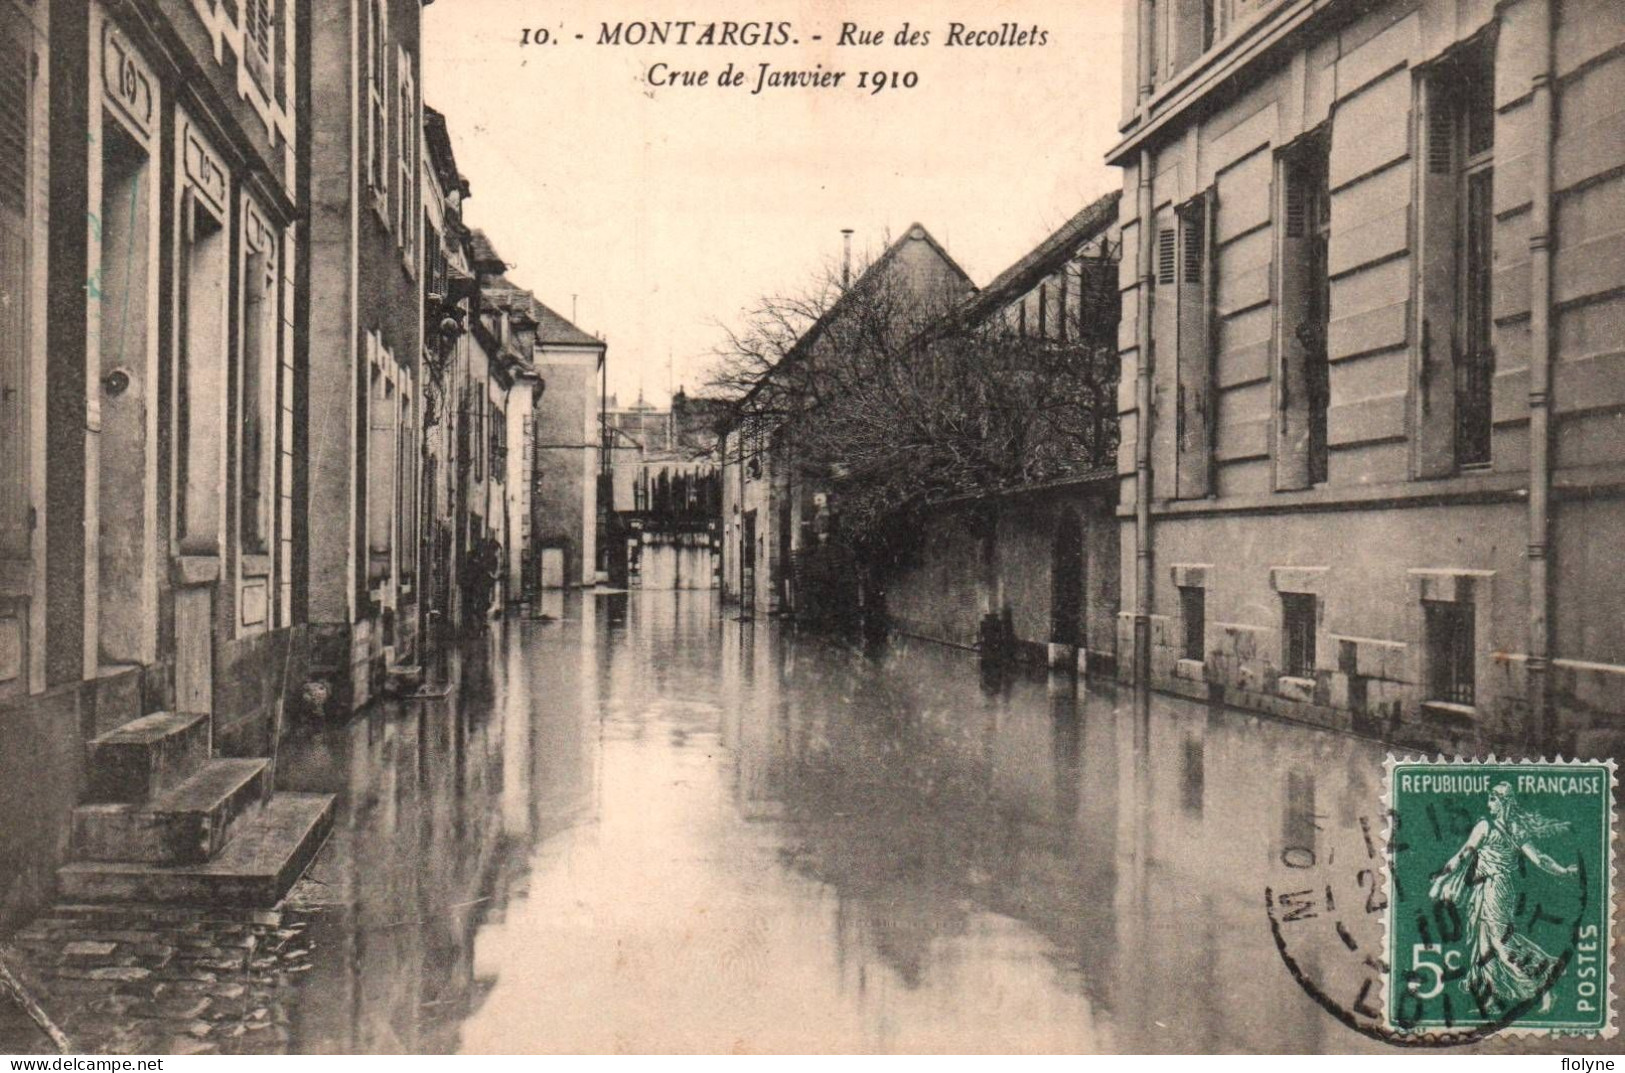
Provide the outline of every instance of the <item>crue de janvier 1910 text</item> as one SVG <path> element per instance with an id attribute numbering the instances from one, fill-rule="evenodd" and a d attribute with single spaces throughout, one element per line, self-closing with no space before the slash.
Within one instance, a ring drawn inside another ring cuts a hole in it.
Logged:
<path id="1" fill-rule="evenodd" d="M 590 29 L 539 25 L 518 28 L 518 44 L 522 47 L 586 45 L 619 48 L 771 49 L 800 48 L 808 52 L 827 46 L 859 54 L 936 47 L 960 50 L 1015 50 L 1046 47 L 1051 33 L 1040 24 L 1009 21 L 981 25 L 952 21 L 935 26 L 906 21 L 888 24 L 845 21 L 828 27 L 804 27 L 790 21 L 631 20 L 599 23 Z M 912 90 L 922 85 L 919 71 L 903 66 L 840 66 L 813 63 L 785 64 L 741 56 L 718 63 L 682 62 L 669 55 L 649 61 L 642 69 L 641 81 L 652 91 L 667 89 L 723 89 L 754 96 L 775 90 L 845 90 L 874 95 L 890 90 Z"/>

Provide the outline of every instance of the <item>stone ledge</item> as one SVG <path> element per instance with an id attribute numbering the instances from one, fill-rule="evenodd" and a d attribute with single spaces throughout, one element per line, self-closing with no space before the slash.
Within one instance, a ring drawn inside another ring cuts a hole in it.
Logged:
<path id="1" fill-rule="evenodd" d="M 1203 588 L 1207 586 L 1208 572 L 1213 569 L 1212 564 L 1202 563 L 1191 563 L 1189 564 L 1171 564 L 1170 569 L 1170 574 L 1174 584 L 1179 587 L 1190 587 Z"/>
<path id="2" fill-rule="evenodd" d="M 1276 680 L 1276 691 L 1278 695 L 1286 699 L 1298 701 L 1305 703 L 1314 703 L 1316 684 L 1315 679 L 1282 675 Z"/>
<path id="3" fill-rule="evenodd" d="M 1274 591 L 1284 593 L 1321 595 L 1329 568 L 1324 566 L 1278 566 L 1271 568 L 1271 583 Z"/>

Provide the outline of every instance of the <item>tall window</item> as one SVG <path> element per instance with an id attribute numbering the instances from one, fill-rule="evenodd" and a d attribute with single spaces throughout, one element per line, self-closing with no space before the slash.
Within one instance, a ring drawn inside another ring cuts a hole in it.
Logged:
<path id="1" fill-rule="evenodd" d="M 367 171 L 369 185 L 379 199 L 386 199 L 389 182 L 388 129 L 388 96 L 386 91 L 388 24 L 388 8 L 386 0 L 368 0 L 367 112 L 368 120 Z"/>
<path id="2" fill-rule="evenodd" d="M 1147 24 L 1150 29 L 1150 39 L 1146 51 L 1149 68 L 1147 82 L 1153 85 L 1160 79 L 1161 26 L 1158 0 L 1143 0 L 1147 9 Z"/>
<path id="3" fill-rule="evenodd" d="M 244 212 L 246 258 L 242 284 L 242 347 L 239 372 L 241 388 L 240 528 L 243 551 L 256 554 L 268 554 L 272 527 L 271 512 L 274 442 L 273 413 L 276 369 L 279 363 L 278 334 L 279 318 L 275 236 L 250 207 Z"/>
<path id="4" fill-rule="evenodd" d="M 414 196 L 417 161 L 418 130 L 416 89 L 410 54 L 403 48 L 397 51 L 397 117 L 398 131 L 397 144 L 399 182 L 396 206 L 397 243 L 402 247 L 404 260 L 412 268 L 415 255 L 415 224 L 417 212 Z"/>
<path id="5" fill-rule="evenodd" d="M 1435 476 L 1490 462 L 1494 367 L 1492 307 L 1494 146 L 1495 142 L 1494 38 L 1487 36 L 1469 44 L 1430 71 L 1423 84 L 1425 145 L 1420 212 L 1420 316 L 1418 374 L 1418 475 Z"/>
<path id="6" fill-rule="evenodd" d="M 368 575 L 369 587 L 375 588 L 389 580 L 393 569 L 394 527 L 398 505 L 397 458 L 399 434 L 395 360 L 377 333 L 368 332 L 368 342 L 370 375 L 368 460 L 366 501 L 368 505 L 367 519 Z"/>
<path id="7" fill-rule="evenodd" d="M 1287 675 L 1302 678 L 1312 677 L 1316 664 L 1316 624 L 1317 596 L 1304 593 L 1282 593 L 1283 631 L 1283 666 Z"/>
<path id="8" fill-rule="evenodd" d="M 1457 282 L 1462 359 L 1456 370 L 1456 451 L 1459 465 L 1476 465 L 1490 462 L 1491 391 L 1494 368 L 1491 327 L 1491 295 L 1493 214 L 1494 86 L 1492 55 L 1488 47 L 1478 47 L 1462 58 L 1460 79 L 1453 81 L 1454 92 L 1455 152 L 1458 248 L 1462 253 Z"/>
<path id="9" fill-rule="evenodd" d="M 28 490 L 26 465 L 29 332 L 28 297 L 33 275 L 30 269 L 30 234 L 32 218 L 28 176 L 31 106 L 27 51 L 10 35 L 0 31 L 0 145 L 6 148 L 0 155 L 0 298 L 0 396 L 0 559 L 27 558 L 30 538 L 27 525 Z"/>
<path id="10" fill-rule="evenodd" d="M 179 441 L 177 455 L 177 525 L 183 554 L 219 554 L 220 488 L 222 481 L 225 382 L 222 355 L 225 351 L 227 274 L 226 237 L 222 222 L 189 190 L 182 202 L 178 275 L 178 317 L 181 327 L 176 365 Z"/>
<path id="11" fill-rule="evenodd" d="M 1281 342 L 1282 368 L 1277 392 L 1278 420 L 1277 488 L 1296 489 L 1324 482 L 1328 476 L 1327 422 L 1330 394 L 1328 354 L 1327 350 L 1330 296 L 1328 251 L 1330 230 L 1329 138 L 1324 130 L 1305 139 L 1281 155 L 1281 268 L 1278 286 L 1278 328 Z"/>
<path id="12" fill-rule="evenodd" d="M 419 451 L 420 445 L 416 432 L 417 419 L 411 395 L 403 387 L 399 395 L 399 422 L 400 434 L 397 438 L 397 528 L 399 533 L 398 574 L 403 593 L 410 590 L 416 571 L 418 548 Z"/>
<path id="13" fill-rule="evenodd" d="M 505 481 L 505 469 L 507 454 L 507 430 L 505 412 L 493 404 L 492 408 L 489 434 L 490 440 L 491 478 L 496 481 Z"/>

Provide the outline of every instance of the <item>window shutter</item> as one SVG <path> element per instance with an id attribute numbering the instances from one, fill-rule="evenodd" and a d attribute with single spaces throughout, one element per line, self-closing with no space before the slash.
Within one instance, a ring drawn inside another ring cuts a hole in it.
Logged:
<path id="1" fill-rule="evenodd" d="M 10 37 L 0 37 L 0 210 L 20 215 L 24 213 L 27 193 L 26 164 L 28 157 L 29 96 L 28 77 L 29 66 L 25 51 Z"/>
<path id="2" fill-rule="evenodd" d="M 1176 231 L 1170 227 L 1160 230 L 1158 241 L 1158 269 L 1157 280 L 1160 285 L 1171 285 L 1175 283 L 1176 245 Z"/>
<path id="3" fill-rule="evenodd" d="M 1200 211 L 1187 213 L 1182 223 L 1184 231 L 1184 240 L 1182 260 L 1184 283 L 1202 283 L 1203 273 L 1204 245 L 1203 237 L 1204 221 Z"/>
<path id="4" fill-rule="evenodd" d="M 1177 383 L 1174 399 L 1176 494 L 1179 498 L 1199 498 L 1208 495 L 1212 486 L 1211 476 L 1212 458 L 1209 412 L 1212 374 L 1211 327 L 1212 278 L 1207 271 L 1210 218 L 1215 203 L 1211 190 L 1183 206 L 1178 213 L 1180 284 L 1177 290 Z"/>
<path id="5" fill-rule="evenodd" d="M 272 11 L 272 0 L 247 0 L 245 12 L 245 29 L 249 42 L 262 58 L 268 61 L 271 57 Z"/>
<path id="6" fill-rule="evenodd" d="M 1306 236 L 1308 226 L 1307 189 L 1296 169 L 1289 168 L 1285 178 L 1286 184 L 1286 234 L 1287 238 L 1300 239 Z"/>
<path id="7" fill-rule="evenodd" d="M 26 404 L 28 392 L 29 317 L 27 296 L 30 288 L 28 186 L 30 98 L 28 53 L 17 41 L 0 30 L 0 294 L 5 300 L 0 302 L 0 559 L 19 559 L 28 557 L 30 538 L 27 525 Z"/>
<path id="8" fill-rule="evenodd" d="M 1427 165 L 1430 175 L 1451 175 L 1454 170 L 1455 117 L 1452 96 L 1442 76 L 1437 75 L 1431 80 L 1427 111 L 1428 115 L 1427 132 Z"/>

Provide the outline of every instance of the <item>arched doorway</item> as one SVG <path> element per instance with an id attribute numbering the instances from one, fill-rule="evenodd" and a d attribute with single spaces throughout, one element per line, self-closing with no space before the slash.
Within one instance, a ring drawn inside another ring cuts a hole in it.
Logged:
<path id="1" fill-rule="evenodd" d="M 1084 551 L 1082 524 L 1076 510 L 1068 509 L 1062 512 L 1057 523 L 1052 550 L 1052 565 L 1051 642 L 1077 647 L 1083 644 L 1083 609 Z"/>

